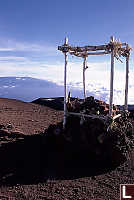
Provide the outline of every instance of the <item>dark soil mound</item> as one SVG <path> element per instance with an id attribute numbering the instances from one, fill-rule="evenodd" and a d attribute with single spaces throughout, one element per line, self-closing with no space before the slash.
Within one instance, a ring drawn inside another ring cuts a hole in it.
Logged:
<path id="1" fill-rule="evenodd" d="M 106 199 L 115 200 L 119 199 L 119 192 L 120 184 L 129 183 L 129 184 L 134 183 L 134 175 L 133 166 L 134 154 L 131 150 L 131 154 L 127 154 L 127 158 L 124 163 L 118 162 L 114 165 L 109 159 L 96 160 L 91 156 L 87 150 L 79 151 L 79 138 L 75 145 L 71 141 L 71 144 L 69 135 L 59 134 L 59 130 L 56 126 L 62 130 L 62 123 L 56 124 L 59 122 L 63 119 L 63 113 L 47 107 L 30 103 L 25 103 L 20 101 L 7 99 L 0 99 L 0 178 L 1 176 L 0 185 L 1 183 L 0 192 L 0 199 L 13 199 L 17 200 L 20 199 L 37 200 L 41 199 L 52 200 L 64 200 L 62 199 L 71 200 L 79 199 L 88 200 L 108 200 Z M 74 131 L 74 140 L 81 137 L 76 137 L 79 130 L 77 126 L 77 131 Z M 115 155 L 117 161 L 120 160 L 120 153 Z M 55 124 L 55 125 L 48 126 L 51 124 Z M 34 134 L 40 132 L 40 134 Z M 134 124 L 133 121 L 130 123 Z"/>

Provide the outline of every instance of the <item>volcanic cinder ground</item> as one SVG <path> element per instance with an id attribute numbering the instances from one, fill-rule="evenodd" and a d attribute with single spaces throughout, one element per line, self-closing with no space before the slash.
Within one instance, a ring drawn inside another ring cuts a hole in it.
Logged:
<path id="1" fill-rule="evenodd" d="M 45 142 L 44 137 L 41 133 L 51 124 L 55 124 L 63 119 L 63 112 L 44 106 L 31 103 L 26 103 L 21 101 L 3 98 L 5 99 L 0 99 L 0 177 L 0 200 L 23 200 L 21 199 L 30 200 L 75 200 L 79 199 L 84 200 L 118 200 L 120 193 L 119 194 L 120 184 L 134 183 L 134 170 L 129 155 L 127 161 L 117 166 L 109 166 L 106 161 L 103 163 L 90 163 L 90 158 L 82 163 L 78 162 L 75 164 L 66 166 L 63 162 L 65 156 L 63 152 L 58 152 L 51 151 L 52 145 L 48 146 Z M 131 155 L 133 157 L 133 151 Z"/>

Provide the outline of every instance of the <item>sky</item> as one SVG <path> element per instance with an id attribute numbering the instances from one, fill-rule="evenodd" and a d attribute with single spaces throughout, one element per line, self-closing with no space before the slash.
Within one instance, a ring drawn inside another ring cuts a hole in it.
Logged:
<path id="1" fill-rule="evenodd" d="M 69 40 L 69 44 L 74 46 L 95 45 L 107 44 L 109 41 L 112 35 L 124 42 L 128 42 L 133 49 L 134 47 L 134 25 L 133 21 L 134 17 L 134 11 L 133 13 L 134 4 L 134 0 L 93 0 L 95 1 L 87 0 L 66 0 L 24 0 L 20 1 L 16 0 L 6 0 L 1 1 L 0 10 L 0 77 L 8 76 L 27 77 L 39 78 L 53 82 L 59 85 L 63 85 L 64 61 L 64 57 L 62 53 L 58 51 L 58 45 L 62 45 L 66 36 Z M 108 102 L 109 87 L 110 55 L 103 56 L 92 56 L 88 58 L 88 65 L 89 67 L 86 72 L 86 86 L 87 90 L 96 93 L 101 100 L 106 95 Z M 68 73 L 68 91 L 72 88 L 82 88 L 82 59 L 69 56 Z M 125 67 L 125 59 L 122 58 L 123 63 L 115 61 L 114 103 L 124 103 Z M 129 86 L 129 103 L 134 103 L 134 83 L 133 79 L 134 73 L 134 54 L 132 50 L 130 59 Z"/>

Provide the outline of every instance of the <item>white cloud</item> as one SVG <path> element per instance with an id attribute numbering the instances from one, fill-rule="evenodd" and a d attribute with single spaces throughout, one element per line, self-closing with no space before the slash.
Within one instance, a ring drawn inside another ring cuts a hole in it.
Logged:
<path id="1" fill-rule="evenodd" d="M 4 48 L 0 48 L 0 51 L 4 52 L 9 51 L 13 51 L 14 49 L 15 48 L 10 48 L 4 47 L 6 48 L 2 47 Z"/>
<path id="2" fill-rule="evenodd" d="M 59 85 L 63 85 L 64 79 L 63 81 L 64 75 L 64 64 L 60 63 L 56 65 L 46 65 L 45 63 L 35 62 L 25 59 L 23 60 L 25 61 L 19 63 L 13 62 L 8 63 L 2 62 L 0 62 L 0 76 L 24 76 L 43 79 L 51 81 L 58 84 Z M 98 98 L 106 100 L 108 103 L 109 99 L 110 77 L 110 64 L 108 63 L 88 63 L 89 67 L 86 72 L 86 86 L 87 92 L 93 94 Z M 67 69 L 67 74 L 68 74 L 67 78 L 68 88 L 70 89 L 74 88 L 78 89 L 82 89 L 83 88 L 82 81 L 82 65 L 79 63 L 69 63 Z M 114 85 L 114 103 L 117 104 L 124 104 L 124 100 L 125 78 L 125 72 L 115 68 Z M 130 71 L 129 76 L 129 103 L 134 104 L 134 81 L 133 83 L 134 72 Z M 98 70 L 98 69 L 102 69 L 103 70 Z"/>
<path id="3" fill-rule="evenodd" d="M 13 62 L 22 61 L 26 61 L 29 59 L 25 57 L 9 56 L 2 56 L 4 57 L 0 57 L 0 61 L 5 61 L 10 63 L 10 61 L 15 61 Z"/>
<path id="4" fill-rule="evenodd" d="M 110 78 L 110 64 L 109 62 L 107 62 L 102 63 L 88 63 L 89 69 L 87 69 L 86 74 L 86 88 L 89 93 L 94 93 L 95 96 L 99 98 L 103 99 L 109 102 L 109 98 Z M 114 103 L 117 104 L 124 104 L 125 84 L 125 71 L 119 69 L 115 67 L 114 84 Z M 69 89 L 74 88 L 83 88 L 82 79 L 82 65 L 78 63 L 77 64 L 73 63 L 69 63 L 67 70 L 67 75 L 68 73 L 67 79 L 68 87 Z M 42 73 L 44 70 L 43 76 L 40 76 L 40 78 L 43 78 L 51 81 L 56 83 L 60 85 L 63 85 L 64 68 L 63 64 L 58 64 L 60 65 L 49 65 L 43 68 L 42 69 Z M 133 103 L 134 105 L 134 83 L 133 79 L 134 75 L 134 72 L 130 71 L 129 76 L 129 95 L 128 102 L 132 104 Z"/>
<path id="5" fill-rule="evenodd" d="M 0 52 L 40 52 L 45 53 L 51 55 L 49 54 L 54 55 L 52 54 L 57 55 L 58 51 L 57 52 L 57 47 L 55 46 L 49 45 L 51 44 L 47 44 L 44 42 L 36 43 L 22 42 L 14 40 L 6 39 L 1 39 L 0 42 Z"/>

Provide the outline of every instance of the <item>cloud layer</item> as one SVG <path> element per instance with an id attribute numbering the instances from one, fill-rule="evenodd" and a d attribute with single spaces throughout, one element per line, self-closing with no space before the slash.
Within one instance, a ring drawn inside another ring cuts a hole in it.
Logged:
<path id="1" fill-rule="evenodd" d="M 27 59 L 22 58 L 22 60 L 17 58 L 17 62 L 13 62 L 13 58 L 11 58 L 11 62 L 0 62 L 0 76 L 16 76 L 21 77 L 21 76 L 37 78 L 47 80 L 57 84 L 57 85 L 62 86 L 63 86 L 64 80 L 63 81 L 64 73 L 64 65 L 60 63 L 53 65 L 43 63 L 39 62 L 34 62 Z M 87 69 L 86 74 L 86 85 L 87 95 L 93 95 L 97 98 L 102 99 L 108 102 L 109 100 L 110 77 L 110 64 L 108 63 L 88 63 L 89 68 Z M 68 65 L 67 74 L 67 80 L 68 90 L 82 90 L 82 87 L 83 89 L 82 80 L 82 65 L 79 63 L 71 63 Z M 114 83 L 114 103 L 117 104 L 124 104 L 124 100 L 125 78 L 125 72 L 120 70 L 115 70 Z M 129 99 L 128 97 L 129 104 L 134 104 L 134 84 L 133 82 L 134 72 L 131 71 L 129 74 Z"/>
<path id="2" fill-rule="evenodd" d="M 14 40 L 8 39 L 3 38 L 5 39 L 0 39 L 0 52 L 5 52 L 3 51 L 8 52 L 6 51 L 11 52 L 9 51 L 14 52 L 41 52 L 52 53 L 50 54 L 55 53 L 56 53 L 56 48 L 58 48 L 49 44 L 41 43 L 42 42 L 38 43 L 22 42 Z"/>
<path id="3" fill-rule="evenodd" d="M 35 78 L 42 79 L 55 83 L 60 86 L 63 86 L 64 68 L 64 63 L 60 62 L 60 58 L 56 49 L 58 47 L 53 47 L 53 46 L 36 43 L 30 43 L 20 42 L 13 40 L 0 40 L 0 46 L 1 44 L 0 53 L 0 77 L 7 77 L 11 76 L 20 77 L 31 77 Z M 88 68 L 86 72 L 86 85 L 87 95 L 93 95 L 97 98 L 102 99 L 109 102 L 110 75 L 110 62 L 103 62 L 98 60 L 94 62 L 88 62 Z M 68 63 L 67 72 L 67 80 L 68 90 L 76 90 L 81 92 L 75 93 L 75 95 L 82 94 L 82 89 L 83 88 L 82 81 L 82 71 L 83 65 L 78 58 L 78 61 L 73 59 Z M 123 65 L 117 62 L 115 64 L 114 89 L 114 104 L 124 104 L 125 76 L 125 61 Z M 134 104 L 134 83 L 133 79 L 134 75 L 134 71 L 130 70 L 129 77 L 129 96 L 128 100 L 129 104 Z M 52 58 L 57 55 L 56 60 L 52 62 Z M 49 56 L 49 62 L 47 59 L 45 60 L 44 56 Z M 132 61 L 130 66 L 132 66 Z"/>

